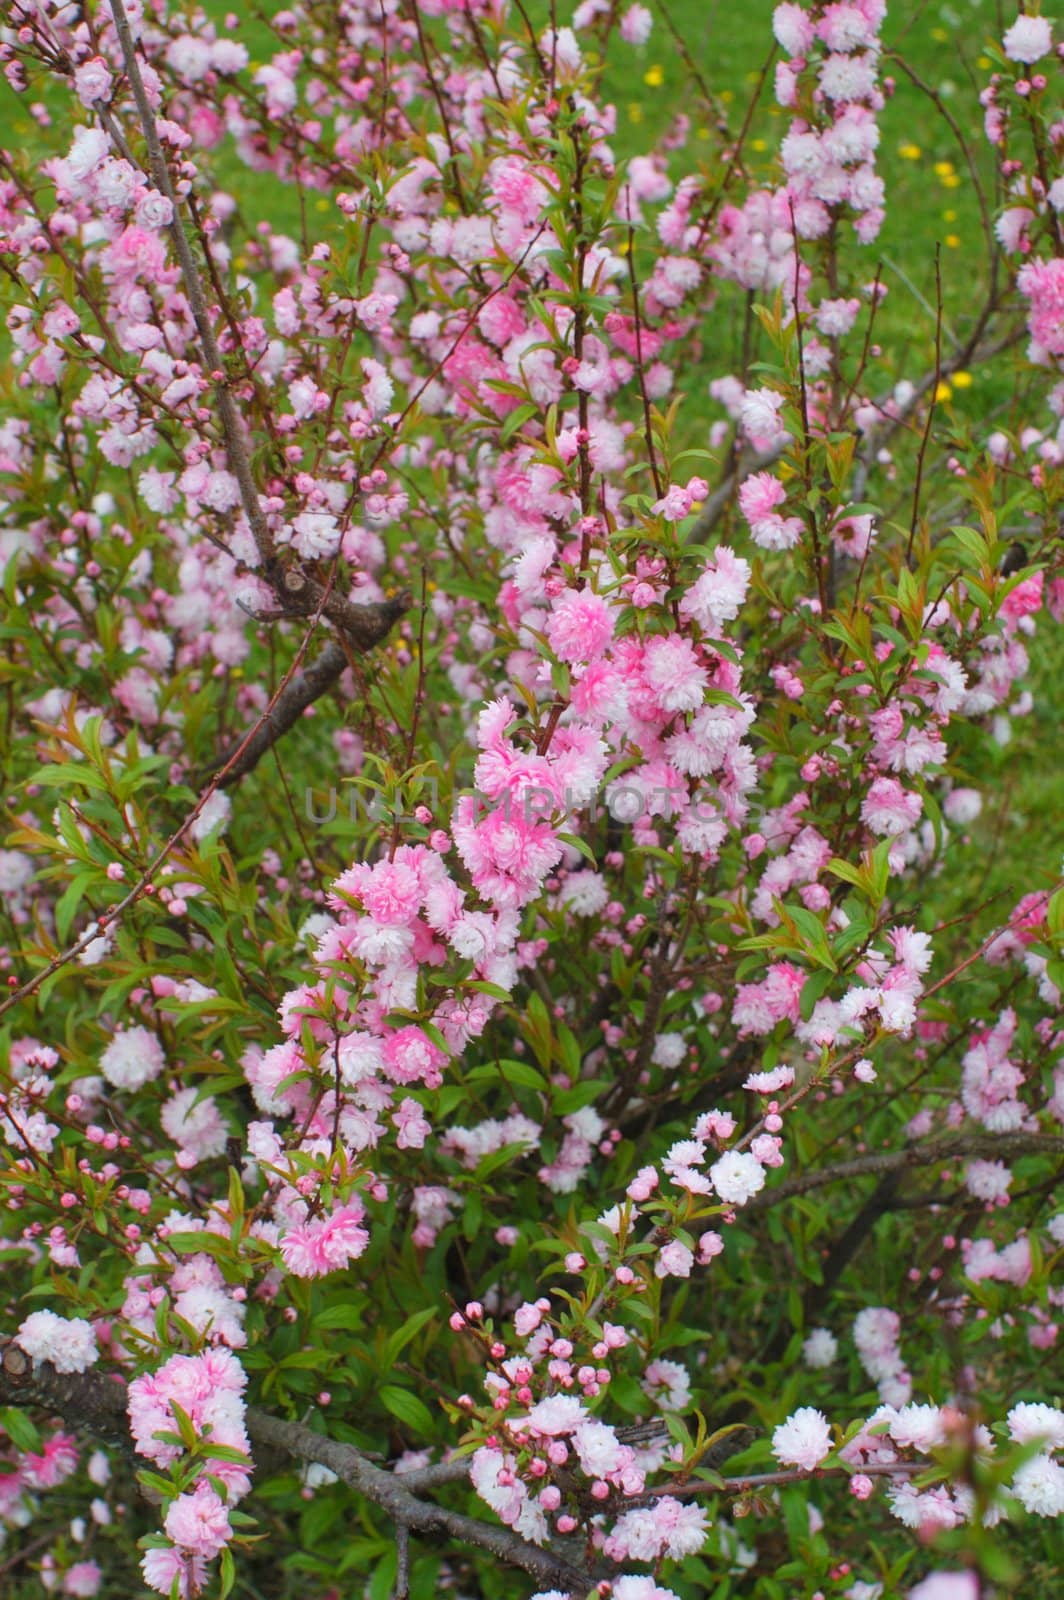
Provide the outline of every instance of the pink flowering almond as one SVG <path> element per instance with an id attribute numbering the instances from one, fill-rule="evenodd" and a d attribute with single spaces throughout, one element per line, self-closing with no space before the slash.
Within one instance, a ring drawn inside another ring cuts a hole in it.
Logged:
<path id="1" fill-rule="evenodd" d="M 793 1465 L 807 1471 L 814 1469 L 831 1452 L 831 1430 L 822 1413 L 811 1407 L 802 1407 L 794 1412 L 774 1430 L 772 1438 L 772 1452 L 782 1465 Z"/>

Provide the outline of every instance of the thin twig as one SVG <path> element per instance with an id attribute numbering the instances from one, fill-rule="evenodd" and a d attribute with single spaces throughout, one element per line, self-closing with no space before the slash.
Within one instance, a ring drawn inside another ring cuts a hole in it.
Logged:
<path id="1" fill-rule="evenodd" d="M 909 536 L 906 551 L 906 566 L 910 565 L 919 514 L 924 465 L 936 407 L 938 401 L 941 376 L 942 302 L 941 261 L 941 248 L 936 244 L 935 260 L 936 306 L 934 379 L 917 458 Z"/>
<path id="2" fill-rule="evenodd" d="M 410 1554 L 409 1528 L 405 1522 L 397 1522 L 395 1531 L 397 1563 L 394 1591 L 394 1600 L 409 1600 Z"/>

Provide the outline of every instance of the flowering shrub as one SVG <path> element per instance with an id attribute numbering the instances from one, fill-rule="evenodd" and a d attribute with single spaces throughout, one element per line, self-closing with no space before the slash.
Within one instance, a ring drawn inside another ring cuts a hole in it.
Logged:
<path id="1" fill-rule="evenodd" d="M 766 1596 L 979 1600 L 1048 1578 L 1064 1495 L 1059 1338 L 1064 1090 L 1060 856 L 1036 829 L 986 893 L 1010 810 L 1008 744 L 1064 612 L 1057 529 L 1064 489 L 1064 190 L 1058 47 L 1048 18 L 1018 15 L 994 48 L 975 139 L 931 90 L 963 150 L 986 230 L 962 315 L 946 323 L 940 261 L 930 335 L 914 340 L 876 247 L 890 199 L 879 162 L 880 113 L 907 76 L 884 51 L 884 0 L 777 5 L 769 78 L 781 135 L 771 165 L 751 163 L 749 129 L 688 60 L 708 143 L 685 115 L 645 154 L 623 153 L 607 73 L 652 36 L 649 10 L 591 0 L 549 19 L 508 0 L 360 0 L 291 6 L 253 24 L 164 0 L 10 0 L 0 54 L 34 134 L 0 156 L 0 252 L 10 369 L 0 421 L 7 836 L 0 855 L 5 1306 L 0 1368 L 4 1593 L 212 1595 Z M 995 399 L 967 424 L 948 401 L 974 367 Z"/>

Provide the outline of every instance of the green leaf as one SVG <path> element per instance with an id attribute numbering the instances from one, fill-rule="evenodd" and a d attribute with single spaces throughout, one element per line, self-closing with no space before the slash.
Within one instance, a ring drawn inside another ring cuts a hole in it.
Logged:
<path id="1" fill-rule="evenodd" d="M 388 1600 L 394 1591 L 398 1566 L 398 1552 L 393 1544 L 387 1548 L 378 1563 L 368 1586 L 367 1592 L 370 1600 Z"/>
<path id="2" fill-rule="evenodd" d="M 563 1116 L 579 1110 L 593 1103 L 610 1086 L 607 1080 L 585 1080 L 570 1088 L 559 1091 L 552 1096 L 551 1108 L 554 1115 Z"/>
<path id="3" fill-rule="evenodd" d="M 782 908 L 784 914 L 796 928 L 802 941 L 804 952 L 820 965 L 829 968 L 833 973 L 838 969 L 828 943 L 824 925 L 819 916 L 815 913 L 802 906 L 787 906 Z"/>
<path id="4" fill-rule="evenodd" d="M 48 788 L 67 788 L 81 786 L 102 793 L 108 793 L 108 783 L 104 775 L 88 765 L 72 761 L 67 765 L 51 764 L 39 768 L 28 781 Z"/>
<path id="5" fill-rule="evenodd" d="M 362 1306 L 348 1303 L 331 1306 L 319 1313 L 313 1318 L 312 1325 L 316 1330 L 328 1330 L 361 1331 L 365 1325 L 365 1318 Z"/>
<path id="6" fill-rule="evenodd" d="M 294 1351 L 282 1358 L 278 1364 L 279 1369 L 292 1370 L 310 1370 L 327 1365 L 329 1361 L 328 1354 L 318 1349 Z"/>
<path id="7" fill-rule="evenodd" d="M 526 1008 L 526 1025 L 524 1030 L 539 1063 L 545 1070 L 549 1068 L 551 1057 L 551 1021 L 544 1001 L 538 993 L 534 992 L 529 997 Z"/>
<path id="8" fill-rule="evenodd" d="M 822 969 L 808 977 L 803 985 L 800 1000 L 800 1014 L 803 1022 L 808 1022 L 818 1001 L 830 986 L 834 975 L 831 971 Z"/>
<path id="9" fill-rule="evenodd" d="M 462 1230 L 464 1238 L 470 1243 L 477 1237 L 483 1218 L 483 1204 L 480 1188 L 474 1188 L 467 1194 L 462 1212 Z"/>
<path id="10" fill-rule="evenodd" d="M 513 1142 L 495 1151 L 486 1153 L 478 1162 L 474 1172 L 474 1178 L 480 1182 L 510 1162 L 525 1156 L 528 1152 L 529 1146 L 523 1142 Z"/>
<path id="11" fill-rule="evenodd" d="M 232 1261 L 234 1254 L 232 1242 L 227 1238 L 206 1230 L 202 1232 L 175 1232 L 167 1235 L 165 1243 L 177 1254 L 184 1255 L 203 1253 L 217 1260 Z"/>
<path id="12" fill-rule="evenodd" d="M 557 839 L 562 843 L 574 849 L 593 866 L 597 866 L 597 857 L 587 841 L 576 835 L 566 832 L 558 832 Z"/>
<path id="13" fill-rule="evenodd" d="M 100 874 L 97 869 L 89 869 L 75 874 L 56 904 L 55 911 L 56 934 L 62 943 L 66 943 L 77 910 L 86 892 L 95 884 L 99 884 Z"/>
<path id="14" fill-rule="evenodd" d="M 502 443 L 506 443 L 508 438 L 513 438 L 517 431 L 533 418 L 541 413 L 541 408 L 531 400 L 526 400 L 525 405 L 518 405 L 512 410 L 499 431 L 499 439 Z"/>
<path id="15" fill-rule="evenodd" d="M 42 1440 L 37 1428 L 21 1409 L 9 1406 L 0 1408 L 0 1424 L 6 1432 L 14 1445 L 19 1452 L 38 1454 L 42 1449 Z"/>
<path id="16" fill-rule="evenodd" d="M 185 1449 L 190 1452 L 195 1450 L 200 1441 L 199 1436 L 189 1416 L 175 1399 L 171 1398 L 169 1402 L 171 1411 L 176 1422 L 178 1435 Z"/>
<path id="17" fill-rule="evenodd" d="M 540 1092 L 546 1092 L 549 1086 L 544 1075 L 529 1063 L 514 1059 L 504 1059 L 494 1063 L 486 1063 L 474 1069 L 467 1076 L 467 1082 L 501 1082 L 509 1085 L 531 1089 Z"/>
<path id="18" fill-rule="evenodd" d="M 411 1392 L 395 1385 L 387 1384 L 380 1388 L 379 1397 L 391 1414 L 421 1436 L 431 1435 L 434 1430 L 434 1420 L 424 1402 Z"/>
<path id="19" fill-rule="evenodd" d="M 860 867 L 856 867 L 840 858 L 832 858 L 827 865 L 827 870 L 837 877 L 861 889 L 865 889 L 867 882 L 867 875 Z"/>
<path id="20" fill-rule="evenodd" d="M 415 1312 L 403 1323 L 401 1327 L 390 1335 L 384 1347 L 383 1358 L 385 1369 L 390 1370 L 405 1347 L 413 1340 L 417 1333 L 437 1316 L 436 1307 L 428 1307 Z"/>

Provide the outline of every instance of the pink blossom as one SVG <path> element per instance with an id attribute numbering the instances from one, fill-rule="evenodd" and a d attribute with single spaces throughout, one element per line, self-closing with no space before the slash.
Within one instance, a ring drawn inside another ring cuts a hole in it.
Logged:
<path id="1" fill-rule="evenodd" d="M 398 1130 L 397 1147 L 401 1149 L 422 1149 L 431 1131 L 431 1127 L 420 1105 L 410 1097 L 404 1097 L 392 1119 Z"/>
<path id="2" fill-rule="evenodd" d="M 320 1276 L 342 1269 L 363 1253 L 369 1243 L 369 1235 L 361 1225 L 365 1212 L 360 1202 L 354 1201 L 337 1207 L 324 1218 L 313 1218 L 289 1228 L 280 1239 L 280 1248 L 286 1267 L 298 1277 Z"/>
<path id="3" fill-rule="evenodd" d="M 1037 1441 L 1054 1450 L 1064 1450 L 1064 1412 L 1058 1407 L 1042 1403 L 1021 1402 L 1013 1406 L 1007 1414 L 1007 1422 L 1010 1439 L 1022 1445 Z"/>
<path id="4" fill-rule="evenodd" d="M 759 472 L 746 478 L 739 490 L 739 504 L 745 518 L 752 526 L 766 518 L 786 499 L 786 491 L 782 483 L 769 472 Z"/>
<path id="5" fill-rule="evenodd" d="M 782 49 L 790 56 L 801 56 L 807 52 L 814 39 L 814 22 L 808 12 L 799 4 L 785 0 L 774 9 L 772 21 L 773 32 Z"/>
<path id="6" fill-rule="evenodd" d="M 747 592 L 751 573 L 749 563 L 739 557 L 727 546 L 717 546 L 709 565 L 680 601 L 681 615 L 695 620 L 710 636 L 720 636 L 724 624 L 736 618 Z"/>
<path id="7" fill-rule="evenodd" d="M 205 1560 L 200 1555 L 184 1553 L 172 1548 L 147 1550 L 141 1561 L 141 1569 L 147 1586 L 165 1596 L 170 1596 L 176 1581 L 179 1600 L 189 1600 L 199 1594 L 206 1580 L 207 1568 Z"/>
<path id="8" fill-rule="evenodd" d="M 909 1591 L 909 1600 L 979 1600 L 980 1588 L 978 1576 L 971 1571 L 933 1573 Z"/>
<path id="9" fill-rule="evenodd" d="M 211 1487 L 201 1482 L 193 1492 L 179 1495 L 170 1504 L 164 1522 L 165 1531 L 175 1545 L 181 1547 L 183 1551 L 208 1560 L 214 1557 L 232 1536 L 226 1507 Z"/>
<path id="10" fill-rule="evenodd" d="M 772 1438 L 772 1451 L 781 1464 L 797 1466 L 804 1470 L 813 1470 L 831 1451 L 830 1429 L 822 1413 L 810 1407 L 802 1407 L 794 1412 L 774 1430 Z"/>
<path id="11" fill-rule="evenodd" d="M 62 1585 L 62 1593 L 72 1597 L 72 1600 L 91 1600 L 99 1592 L 103 1579 L 103 1573 L 98 1563 L 92 1560 L 86 1560 L 74 1564 L 67 1569 L 63 1576 Z"/>
<path id="12" fill-rule="evenodd" d="M 923 809 L 923 803 L 919 795 L 905 791 L 897 780 L 880 776 L 871 782 L 861 807 L 862 818 L 874 833 L 889 837 L 905 832 L 919 819 Z"/>
<path id="13" fill-rule="evenodd" d="M 30 1314 L 21 1324 L 15 1336 L 15 1341 L 36 1362 L 48 1362 L 60 1373 L 86 1372 L 96 1361 L 98 1355 L 95 1331 L 90 1323 L 82 1318 L 63 1318 L 48 1310 L 41 1310 Z"/>
<path id="14" fill-rule="evenodd" d="M 659 1585 L 653 1578 L 626 1574 L 613 1581 L 611 1593 L 612 1600 L 679 1600 L 674 1591 Z"/>
<path id="15" fill-rule="evenodd" d="M 178 1163 L 189 1168 L 201 1161 L 224 1153 L 228 1132 L 214 1097 L 200 1098 L 200 1091 L 194 1085 L 175 1092 L 163 1106 L 160 1116 L 163 1129 L 179 1148 Z"/>
<path id="16" fill-rule="evenodd" d="M 693 1252 L 679 1240 L 673 1240 L 662 1247 L 655 1263 L 655 1275 L 660 1278 L 671 1276 L 689 1278 L 694 1261 Z"/>
<path id="17" fill-rule="evenodd" d="M 181 1406 L 198 1432 L 218 1443 L 248 1454 L 249 1446 L 244 1425 L 243 1389 L 247 1379 L 236 1357 L 227 1350 L 214 1349 L 194 1357 L 174 1355 L 156 1371 L 132 1380 L 127 1389 L 127 1405 L 131 1432 L 139 1453 L 165 1466 L 180 1455 L 180 1449 L 155 1437 L 158 1432 L 175 1432 L 175 1419 L 169 1406 L 172 1398 Z M 205 1453 L 206 1468 L 238 1497 L 248 1491 L 250 1466 L 211 1458 L 208 1449 Z"/>
<path id="18" fill-rule="evenodd" d="M 693 646 L 687 639 L 673 635 L 654 637 L 647 641 L 644 662 L 645 679 L 662 710 L 668 712 L 694 709 L 701 705 L 707 681 L 706 669 L 699 663 Z"/>
<path id="19" fill-rule="evenodd" d="M 165 1057 L 157 1037 L 144 1027 L 136 1026 L 118 1029 L 105 1049 L 100 1060 L 100 1070 L 109 1083 L 115 1087 L 130 1091 L 138 1089 L 159 1076 L 165 1068 Z"/>
<path id="20" fill-rule="evenodd" d="M 1005 54 L 1009 59 L 1019 63 L 1032 64 L 1048 54 L 1052 48 L 1052 33 L 1049 21 L 1041 16 L 1021 15 L 1004 34 L 1002 44 Z"/>
<path id="21" fill-rule="evenodd" d="M 781 439 L 786 440 L 786 433 L 781 426 L 779 415 L 785 402 L 785 397 L 782 393 L 764 388 L 746 391 L 740 406 L 740 422 L 749 439 L 767 449 Z M 771 475 L 758 473 L 757 478 Z M 746 488 L 749 478 L 742 487 Z"/>
<path id="22" fill-rule="evenodd" d="M 546 633 L 552 649 L 561 661 L 594 661 L 604 653 L 613 635 L 614 621 L 612 609 L 602 596 L 585 588 L 578 590 L 566 590 L 555 604 L 547 622 Z"/>
<path id="23" fill-rule="evenodd" d="M 723 1201 L 742 1206 L 763 1188 L 765 1180 L 764 1168 L 754 1155 L 746 1152 L 730 1151 L 723 1156 L 709 1169 L 709 1176 L 715 1190 Z"/>
<path id="24" fill-rule="evenodd" d="M 525 1426 L 534 1434 L 554 1436 L 570 1433 L 587 1419 L 587 1414 L 581 1402 L 573 1396 L 557 1395 L 538 1402 L 529 1412 L 525 1420 Z"/>
<path id="25" fill-rule="evenodd" d="M 27 1486 L 36 1489 L 51 1489 L 66 1481 L 78 1467 L 78 1450 L 74 1439 L 69 1435 L 57 1432 L 46 1439 L 40 1452 L 28 1452 L 22 1455 L 20 1464 L 22 1476 Z"/>
<path id="26" fill-rule="evenodd" d="M 590 1477 L 602 1478 L 621 1471 L 632 1462 L 632 1451 L 619 1443 L 613 1428 L 596 1419 L 584 1419 L 573 1432 L 573 1444 L 582 1470 Z"/>
<path id="27" fill-rule="evenodd" d="M 628 44 L 641 45 L 646 43 L 652 31 L 653 19 L 647 8 L 640 4 L 632 4 L 622 15 L 620 25 L 620 35 Z"/>
<path id="28" fill-rule="evenodd" d="M 1017 286 L 1029 301 L 1028 326 L 1031 337 L 1033 359 L 1044 361 L 1047 357 L 1064 355 L 1064 260 L 1054 258 L 1047 261 L 1030 261 L 1022 267 L 1017 277 Z M 1041 19 L 1020 19 L 1036 21 Z"/>
<path id="29" fill-rule="evenodd" d="M 105 60 L 99 56 L 94 56 L 77 67 L 74 73 L 74 84 L 76 93 L 82 105 L 90 109 L 98 102 L 104 102 L 110 99 L 114 79 Z"/>

